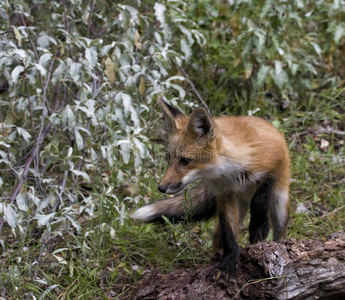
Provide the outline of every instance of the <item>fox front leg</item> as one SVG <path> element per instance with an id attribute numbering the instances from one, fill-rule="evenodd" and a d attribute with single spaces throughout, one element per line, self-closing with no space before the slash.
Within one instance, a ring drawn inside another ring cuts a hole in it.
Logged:
<path id="1" fill-rule="evenodd" d="M 222 284 L 226 284 L 230 278 L 236 277 L 239 259 L 239 248 L 237 240 L 238 232 L 238 211 L 234 205 L 230 205 L 233 203 L 226 202 L 219 210 L 219 222 L 218 227 L 216 231 L 220 231 L 221 244 L 223 248 L 223 256 L 220 263 L 210 272 L 209 277 L 211 281 L 215 281 Z"/>

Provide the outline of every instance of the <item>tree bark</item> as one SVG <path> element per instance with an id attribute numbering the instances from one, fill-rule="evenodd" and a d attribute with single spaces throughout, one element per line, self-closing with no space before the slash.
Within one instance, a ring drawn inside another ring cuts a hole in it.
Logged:
<path id="1" fill-rule="evenodd" d="M 272 242 L 265 242 L 255 245 L 251 245 L 241 250 L 240 265 L 236 279 L 232 279 L 225 284 L 212 283 L 207 278 L 208 273 L 216 265 L 221 253 L 217 253 L 217 258 L 207 266 L 199 268 L 191 268 L 176 270 L 168 274 L 160 274 L 154 270 L 148 278 L 144 278 L 129 299 L 136 300 L 159 299 L 163 300 L 184 299 L 208 300 L 213 299 L 291 299 L 345 299 L 345 231 L 332 234 L 325 242 L 307 240 L 299 241 L 289 239 L 279 244 Z"/>

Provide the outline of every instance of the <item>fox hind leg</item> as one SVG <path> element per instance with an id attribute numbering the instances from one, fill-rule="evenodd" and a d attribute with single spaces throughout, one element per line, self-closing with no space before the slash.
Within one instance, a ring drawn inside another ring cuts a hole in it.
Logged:
<path id="1" fill-rule="evenodd" d="M 258 187 L 251 201 L 250 208 L 251 217 L 250 220 L 249 231 L 250 235 L 249 240 L 252 245 L 266 239 L 270 229 L 269 214 L 269 210 L 271 197 L 274 184 L 274 180 L 272 178 L 268 178 Z"/>

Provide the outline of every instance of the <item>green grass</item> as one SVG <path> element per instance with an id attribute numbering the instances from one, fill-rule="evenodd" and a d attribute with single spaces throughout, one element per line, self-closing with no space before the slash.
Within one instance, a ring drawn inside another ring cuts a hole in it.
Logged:
<path id="1" fill-rule="evenodd" d="M 94 219 L 84 219 L 80 214 L 81 229 L 79 233 L 72 227 L 65 236 L 54 235 L 54 231 L 44 239 L 45 230 L 29 227 L 24 233 L 15 235 L 8 227 L 4 227 L 2 238 L 6 241 L 0 256 L 2 267 L 0 273 L 0 294 L 3 298 L 6 290 L 6 299 L 18 299 L 35 297 L 39 299 L 115 299 L 128 296 L 135 286 L 137 281 L 154 269 L 167 273 L 173 269 L 207 264 L 211 256 L 211 236 L 215 221 L 194 224 L 162 225 L 145 224 L 128 219 L 119 220 L 119 213 L 113 204 L 114 199 L 105 192 L 91 192 L 95 213 Z M 345 212 L 345 137 L 335 131 L 344 132 L 345 116 L 342 108 L 345 100 L 330 101 L 325 97 L 312 97 L 306 104 L 296 108 L 279 111 L 278 107 L 264 105 L 257 115 L 269 116 L 285 134 L 289 145 L 292 162 L 291 213 L 287 237 L 298 239 L 323 239 L 333 232 L 344 230 Z M 127 182 L 124 189 L 118 192 L 118 198 L 128 195 L 146 197 L 151 201 L 163 197 L 156 191 L 157 183 L 164 167 L 164 162 L 160 159 L 160 165 L 156 166 L 147 163 L 147 169 L 140 178 L 133 177 L 131 182 Z M 241 246 L 248 244 L 248 232 L 245 227 L 241 235 Z M 141 199 L 138 204 L 126 203 L 128 211 L 132 211 L 145 202 Z M 163 147 L 156 145 L 152 151 L 161 151 Z M 118 179 L 109 177 L 109 186 Z M 322 132 L 321 128 L 332 128 L 328 133 Z M 95 185 L 101 186 L 101 181 Z"/>

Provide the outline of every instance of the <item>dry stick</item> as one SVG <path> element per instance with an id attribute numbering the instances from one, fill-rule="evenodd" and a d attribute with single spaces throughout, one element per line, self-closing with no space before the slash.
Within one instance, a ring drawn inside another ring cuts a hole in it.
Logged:
<path id="1" fill-rule="evenodd" d="M 334 214 L 338 211 L 344 208 L 345 208 L 345 205 L 342 206 L 337 208 L 330 212 L 326 213 L 318 218 L 322 219 L 326 217 L 330 216 Z"/>
<path id="2" fill-rule="evenodd" d="M 331 129 L 320 129 L 319 131 L 315 131 L 316 134 L 332 134 L 345 136 L 345 132 L 338 130 L 330 128 Z"/>
<path id="3" fill-rule="evenodd" d="M 308 129 L 304 131 L 298 132 L 292 135 L 295 137 L 301 136 L 304 135 L 311 133 L 316 135 L 323 134 L 333 134 L 338 135 L 345 136 L 345 132 L 343 131 L 338 130 L 331 128 L 328 128 L 324 129 L 316 130 Z"/>
<path id="4" fill-rule="evenodd" d="M 190 85 L 197 96 L 200 102 L 202 103 L 209 114 L 210 116 L 211 114 L 208 106 L 196 89 L 194 85 L 190 79 L 189 78 L 187 73 L 180 67 L 181 68 L 179 68 L 182 73 Z"/>
<path id="5" fill-rule="evenodd" d="M 253 279 L 246 282 L 234 296 L 234 297 L 231 298 L 231 300 L 234 300 L 241 292 L 244 288 L 250 285 L 252 285 L 258 283 L 262 283 L 260 282 L 271 280 L 283 278 L 285 279 L 285 285 L 287 289 L 287 284 L 286 277 L 288 276 L 284 275 L 281 275 L 283 276 L 278 276 L 274 277 L 259 279 Z M 286 292 L 287 294 L 287 291 Z"/>

